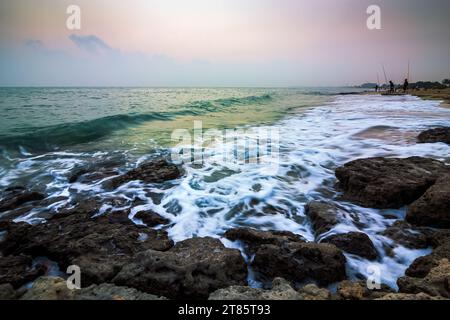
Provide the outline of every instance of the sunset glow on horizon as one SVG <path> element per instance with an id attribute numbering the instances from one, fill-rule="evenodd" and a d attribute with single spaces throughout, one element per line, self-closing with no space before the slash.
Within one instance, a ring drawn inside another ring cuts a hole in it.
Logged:
<path id="1" fill-rule="evenodd" d="M 366 9 L 373 1 L 344 1 L 322 0 L 318 1 L 232 0 L 209 1 L 205 0 L 184 1 L 140 0 L 127 1 L 59 1 L 45 0 L 38 3 L 30 0 L 0 2 L 0 64 L 5 71 L 0 78 L 0 85 L 50 85 L 58 83 L 69 85 L 230 85 L 266 86 L 341 85 L 374 81 L 382 63 L 386 65 L 390 76 L 397 81 L 404 77 L 407 59 L 413 63 L 412 76 L 421 80 L 440 80 L 450 73 L 447 12 L 450 6 L 449 1 L 437 0 L 425 3 L 413 0 L 377 1 L 382 10 L 382 30 L 368 30 L 366 26 Z M 65 27 L 66 9 L 71 3 L 81 7 L 82 30 L 69 30 Z M 59 52 L 57 62 L 68 73 L 60 76 L 45 71 L 48 56 Z M 108 52 L 86 51 L 82 43 L 84 37 L 98 40 L 109 48 Z M 89 72 L 95 64 L 98 78 L 90 74 L 82 77 L 81 70 Z M 118 63 L 123 67 L 117 74 L 111 71 Z M 24 70 L 23 63 L 34 65 L 28 70 Z M 31 52 L 29 44 L 35 44 Z M 144 68 L 149 74 L 142 74 Z"/>

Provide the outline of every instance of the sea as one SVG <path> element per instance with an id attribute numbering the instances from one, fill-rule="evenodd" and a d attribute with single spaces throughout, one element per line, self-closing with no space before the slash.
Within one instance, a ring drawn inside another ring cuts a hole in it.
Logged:
<path id="1" fill-rule="evenodd" d="M 341 222 L 325 235 L 355 231 L 367 233 L 381 257 L 375 262 L 347 253 L 347 272 L 351 278 L 368 278 L 376 267 L 383 283 L 396 289 L 396 281 L 415 258 L 430 253 L 431 249 L 409 249 L 380 234 L 388 227 L 405 216 L 406 208 L 386 210 L 367 208 L 342 200 L 342 194 L 336 186 L 335 168 L 354 159 L 377 156 L 390 157 L 425 156 L 450 163 L 450 147 L 444 143 L 416 144 L 416 135 L 423 130 L 439 126 L 450 126 L 450 109 L 441 107 L 439 101 L 422 100 L 411 95 L 397 96 L 364 95 L 354 88 L 34 88 L 0 88 L 0 190 L 13 186 L 23 186 L 62 200 L 52 203 L 47 209 L 35 208 L 14 219 L 32 224 L 44 223 L 49 211 L 54 213 L 74 200 L 98 197 L 105 201 L 97 215 L 127 209 L 134 223 L 143 223 L 133 217 L 138 211 L 151 210 L 170 220 L 167 231 L 174 241 L 207 236 L 219 238 L 228 247 L 242 249 L 239 243 L 230 242 L 222 236 L 226 230 L 236 227 L 250 227 L 258 229 L 290 231 L 316 242 L 310 220 L 305 216 L 305 204 L 312 200 L 337 202 L 348 213 Z M 92 182 L 70 182 L 70 177 L 78 170 L 95 170 L 100 167 L 113 167 L 123 173 L 161 155 L 183 166 L 184 173 L 181 178 L 161 184 L 149 184 L 134 180 L 113 190 L 103 189 L 103 180 Z M 249 285 L 262 286 L 249 272 Z M 211 133 L 214 137 L 205 142 L 205 136 Z M 120 204 L 109 200 L 121 198 Z"/>

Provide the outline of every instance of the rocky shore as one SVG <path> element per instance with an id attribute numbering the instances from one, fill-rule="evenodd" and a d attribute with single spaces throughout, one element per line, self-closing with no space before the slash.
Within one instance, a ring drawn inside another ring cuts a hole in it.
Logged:
<path id="1" fill-rule="evenodd" d="M 334 199 L 323 201 L 309 201 L 304 210 L 314 230 L 315 241 L 310 242 L 298 235 L 285 231 L 264 231 L 247 228 L 231 228 L 222 235 L 223 239 L 239 244 L 242 250 L 227 248 L 218 238 L 198 237 L 174 243 L 169 237 L 166 229 L 170 221 L 151 211 L 139 211 L 131 217 L 130 209 L 119 210 L 98 214 L 104 203 L 99 198 L 77 199 L 69 201 L 55 212 L 46 211 L 49 205 L 65 199 L 49 198 L 43 194 L 16 185 L 2 191 L 0 203 L 0 299 L 112 299 L 116 300 L 193 299 L 225 299 L 352 300 L 378 299 L 391 300 L 427 300 L 450 299 L 450 166 L 440 161 L 422 157 L 394 158 L 377 157 L 353 160 L 335 170 L 340 199 L 370 208 L 393 209 L 407 206 L 406 217 L 398 220 L 380 233 L 408 248 L 416 249 L 433 248 L 432 252 L 415 260 L 397 281 L 398 292 L 382 284 L 379 289 L 369 290 L 364 280 L 348 280 L 346 254 L 352 254 L 371 261 L 379 259 L 379 253 L 371 239 L 363 232 L 350 232 L 330 235 L 326 233 L 339 223 L 343 215 L 352 215 Z M 123 174 L 112 168 L 76 171 L 69 178 L 70 182 L 104 180 L 103 187 L 112 190 L 132 181 L 161 183 L 182 177 L 183 169 L 160 158 L 143 164 Z M 438 128 L 421 133 L 418 138 L 419 143 L 449 143 L 450 128 Z M 69 265 L 78 265 L 82 271 L 82 290 L 69 290 L 62 275 Z M 41 208 L 45 222 L 32 225 L 13 220 L 34 208 Z M 261 282 L 266 284 L 266 288 L 254 288 L 247 285 L 250 270 Z M 63 273 L 55 275 L 55 266 Z M 112 199 L 119 203 L 122 199 Z"/>

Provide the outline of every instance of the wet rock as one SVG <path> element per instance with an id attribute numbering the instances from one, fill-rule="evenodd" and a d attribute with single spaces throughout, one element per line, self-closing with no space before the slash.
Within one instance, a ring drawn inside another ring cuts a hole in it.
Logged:
<path id="1" fill-rule="evenodd" d="M 337 285 L 337 293 L 342 299 L 347 300 L 369 300 L 376 299 L 389 293 L 393 293 L 394 291 L 386 285 L 381 285 L 380 289 L 368 289 L 366 281 L 362 280 L 358 281 L 354 281 L 344 280 Z"/>
<path id="2" fill-rule="evenodd" d="M 253 269 L 265 278 L 272 279 L 276 277 L 281 277 L 294 282 L 300 282 L 309 279 L 313 279 L 323 286 L 346 278 L 345 266 L 346 260 L 341 251 L 336 246 L 329 244 L 325 244 L 294 242 L 290 242 L 282 246 L 278 246 L 270 244 L 261 245 L 256 252 L 253 261 L 251 265 Z"/>
<path id="3" fill-rule="evenodd" d="M 194 238 L 178 242 L 174 247 L 167 251 L 146 250 L 137 254 L 133 262 L 126 265 L 113 280 L 116 285 L 132 287 L 144 292 L 165 296 L 169 298 L 179 298 L 202 299 L 207 298 L 210 293 L 218 289 L 234 285 L 242 285 L 246 284 L 247 267 L 238 249 L 225 248 L 219 239 L 207 238 Z"/>
<path id="4" fill-rule="evenodd" d="M 373 158 L 359 159 L 347 163 L 343 166 L 336 169 L 335 174 L 339 181 L 339 187 L 343 189 L 345 199 L 355 202 L 366 207 L 381 208 L 397 208 L 411 203 L 417 199 L 448 169 L 444 163 L 436 160 L 422 157 L 398 158 L 390 158 L 377 157 Z"/>
<path id="5" fill-rule="evenodd" d="M 377 251 L 373 243 L 370 239 L 365 233 L 357 232 L 351 232 L 344 234 L 339 234 L 333 235 L 322 240 L 322 242 L 326 243 L 330 243 L 334 245 L 340 249 L 346 252 L 357 255 L 370 260 L 374 260 L 377 259 L 378 255 Z"/>
<path id="6" fill-rule="evenodd" d="M 65 201 L 70 199 L 64 196 L 55 196 L 57 197 L 52 197 L 46 198 L 41 201 L 40 201 L 38 205 L 41 207 L 45 207 L 53 205 L 59 202 Z"/>
<path id="7" fill-rule="evenodd" d="M 311 201 L 306 205 L 305 210 L 305 214 L 311 219 L 315 234 L 317 236 L 330 230 L 339 223 L 338 216 L 339 218 L 339 208 L 334 204 L 329 202 Z"/>
<path id="8" fill-rule="evenodd" d="M 1 214 L 0 220 L 7 221 L 12 221 L 20 217 L 27 215 L 33 210 L 33 220 L 36 220 L 32 223 L 38 223 L 37 220 L 43 220 L 50 219 L 55 212 L 56 212 L 59 205 L 64 206 L 64 203 L 57 203 L 60 202 L 67 202 L 68 198 L 66 197 L 51 197 L 38 201 L 33 201 L 25 203 L 19 206 L 14 209 L 8 211 Z"/>
<path id="9" fill-rule="evenodd" d="M 64 205 L 64 203 L 57 204 L 60 202 L 66 201 L 69 199 L 66 197 L 56 197 L 49 197 L 42 200 L 37 200 L 42 197 L 37 197 L 36 200 L 30 201 L 19 205 L 10 210 L 7 211 L 0 214 L 0 221 L 12 221 L 18 218 L 28 214 L 29 212 L 34 211 L 33 218 L 37 219 L 41 218 L 43 219 L 47 219 L 51 217 L 55 211 L 56 207 L 60 205 Z"/>
<path id="10" fill-rule="evenodd" d="M 13 209 L 3 212 L 0 217 L 0 221 L 12 221 L 26 214 L 35 208 L 36 207 L 34 206 L 35 202 L 31 202 L 34 204 L 24 204 L 17 207 Z"/>
<path id="11" fill-rule="evenodd" d="M 35 267 L 33 266 L 31 257 L 22 255 L 15 256 L 8 256 L 0 257 L 0 284 L 9 284 L 15 288 L 19 287 L 43 274 L 45 270 L 39 266 Z"/>
<path id="12" fill-rule="evenodd" d="M 168 162 L 164 159 L 156 159 L 156 160 L 149 162 L 143 164 L 132 170 L 131 170 L 124 174 L 107 181 L 107 186 L 115 188 L 123 184 L 131 181 L 138 180 L 148 183 L 161 183 L 169 180 L 173 180 L 178 178 L 182 175 L 182 171 L 175 165 Z"/>
<path id="13" fill-rule="evenodd" d="M 12 285 L 8 283 L 4 283 L 6 284 L 0 284 L 0 300 L 13 300 L 17 298 L 17 294 Z"/>
<path id="14" fill-rule="evenodd" d="M 405 272 L 406 276 L 422 278 L 426 276 L 430 271 L 430 270 L 438 265 L 440 260 L 445 259 L 450 260 L 450 230 L 440 230 L 433 233 L 429 236 L 429 243 L 433 246 L 433 250 L 431 254 L 424 256 L 419 257 L 409 266 Z"/>
<path id="15" fill-rule="evenodd" d="M 11 223 L 10 221 L 0 221 L 0 231 L 6 231 L 9 227 Z M 0 241 L 2 240 L 1 238 Z"/>
<path id="16" fill-rule="evenodd" d="M 428 256 L 423 256 L 419 257 L 413 261 L 413 263 L 409 266 L 405 272 L 405 275 L 413 277 L 417 277 L 422 278 L 426 276 L 430 271 L 432 268 L 436 266 L 438 262 L 437 261 L 434 257 L 433 255 L 426 255 Z"/>
<path id="17" fill-rule="evenodd" d="M 92 285 L 86 288 L 80 290 L 76 290 L 74 296 L 74 300 L 166 300 L 166 298 L 145 293 L 139 291 L 133 288 L 122 287 L 116 286 L 112 284 L 106 283 L 98 285 Z"/>
<path id="18" fill-rule="evenodd" d="M 171 222 L 169 220 L 150 210 L 146 210 L 148 211 L 143 211 L 137 212 L 134 218 L 136 218 L 140 220 L 144 223 L 149 227 L 153 227 L 159 225 L 165 225 Z"/>
<path id="19" fill-rule="evenodd" d="M 270 296 L 269 290 L 265 290 L 246 286 L 230 286 L 230 287 L 219 289 L 210 294 L 208 300 L 256 300 L 254 301 L 261 300 L 265 300 L 265 293 Z"/>
<path id="20" fill-rule="evenodd" d="M 398 287 L 400 292 L 405 293 L 410 293 L 414 294 L 423 292 L 432 296 L 441 296 L 446 298 L 450 298 L 450 262 L 446 259 L 440 260 L 436 266 L 434 266 L 424 278 L 416 278 L 407 276 L 401 277 L 397 280 Z"/>
<path id="21" fill-rule="evenodd" d="M 300 282 L 310 278 L 316 280 L 322 284 L 328 284 L 345 278 L 345 258 L 341 251 L 336 246 L 329 244 L 308 243 L 301 237 L 289 232 L 267 231 L 261 231 L 245 228 L 230 229 L 225 233 L 225 237 L 234 241 L 238 240 L 244 243 L 246 253 L 250 256 L 255 255 L 250 265 L 264 281 L 272 281 L 274 278 L 281 277 L 293 282 Z"/>
<path id="22" fill-rule="evenodd" d="M 231 286 L 226 288 L 220 289 L 210 294 L 209 300 L 301 300 L 302 296 L 295 290 L 291 286 L 287 281 L 281 278 L 275 278 L 272 283 L 272 289 L 268 290 L 253 288 L 246 286 Z"/>
<path id="23" fill-rule="evenodd" d="M 450 228 L 450 174 L 447 174 L 438 179 L 435 184 L 428 189 L 419 199 L 415 201 L 409 206 L 406 217 L 407 221 L 415 225 L 442 228 Z"/>
<path id="24" fill-rule="evenodd" d="M 233 286 L 217 290 L 210 294 L 209 300 L 327 300 L 331 299 L 331 293 L 326 289 L 320 288 L 313 284 L 309 284 L 296 291 L 287 280 L 280 278 L 275 278 L 272 283 L 272 288 L 267 290 L 253 288 L 246 286 Z"/>
<path id="25" fill-rule="evenodd" d="M 425 293 L 410 294 L 400 293 L 390 293 L 374 300 L 444 300 L 445 298 L 433 296 L 431 296 Z"/>
<path id="26" fill-rule="evenodd" d="M 63 278 L 57 277 L 44 276 L 37 279 L 32 286 L 21 298 L 21 300 L 163 300 L 164 298 L 140 292 L 133 288 L 119 287 L 109 283 L 103 283 L 99 285 L 92 285 L 86 288 L 72 290 L 68 288 L 66 282 Z"/>
<path id="27" fill-rule="evenodd" d="M 259 246 L 263 244 L 272 244 L 277 246 L 281 246 L 286 243 L 293 242 L 303 242 L 307 241 L 301 236 L 287 231 L 264 231 L 248 228 L 235 228 L 227 231 L 224 235 L 226 238 L 232 241 L 241 241 L 245 246 L 247 251 L 252 254 L 255 253 Z"/>
<path id="28" fill-rule="evenodd" d="M 69 183 L 73 183 L 77 182 L 78 179 L 85 174 L 88 174 L 89 172 L 89 170 L 85 169 L 79 169 L 74 172 L 73 172 L 71 176 L 68 177 L 68 181 Z"/>
<path id="29" fill-rule="evenodd" d="M 424 249 L 430 246 L 428 233 L 431 232 L 423 228 L 418 228 L 411 225 L 405 221 L 399 220 L 384 230 L 381 235 L 385 236 L 393 240 L 397 243 L 408 248 L 413 249 Z"/>
<path id="30" fill-rule="evenodd" d="M 343 299 L 350 300 L 361 300 L 363 299 L 366 292 L 366 288 L 361 284 L 363 283 L 355 282 L 354 282 L 346 280 L 338 284 L 337 288 L 337 292 Z"/>
<path id="31" fill-rule="evenodd" d="M 129 218 L 129 210 L 120 210 L 116 211 L 108 212 L 100 216 L 99 216 L 92 218 L 95 221 L 103 221 L 107 220 L 109 223 L 113 223 L 134 225 L 133 221 Z"/>
<path id="32" fill-rule="evenodd" d="M 45 276 L 37 279 L 34 282 L 32 286 L 21 298 L 21 300 L 72 300 L 76 290 L 70 290 L 67 286 L 66 280 L 59 277 L 49 277 Z"/>
<path id="33" fill-rule="evenodd" d="M 105 159 L 96 159 L 95 161 L 75 167 L 67 178 L 69 183 L 74 183 L 76 182 L 88 184 L 95 183 L 107 178 L 119 175 L 118 167 L 120 167 L 126 160 L 123 154 L 119 156 L 115 155 Z"/>
<path id="34" fill-rule="evenodd" d="M 27 190 L 21 187 L 10 188 L 5 190 L 0 201 L 0 212 L 2 212 L 15 209 L 22 205 L 26 203 L 37 201 L 44 199 L 44 195 L 38 192 L 32 191 Z"/>
<path id="35" fill-rule="evenodd" d="M 73 175 L 68 178 L 69 183 L 73 183 L 77 182 L 86 184 L 95 183 L 107 178 L 119 175 L 118 171 L 114 169 L 100 169 L 96 171 L 91 171 L 87 169 L 81 169 L 72 174 Z"/>
<path id="36" fill-rule="evenodd" d="M 0 242 L 0 250 L 5 255 L 18 255 L 22 253 L 35 257 L 45 256 L 59 264 L 63 269 L 72 264 L 79 265 L 82 271 L 82 280 L 84 284 L 99 283 L 105 282 L 116 275 L 124 264 L 128 262 L 137 252 L 149 249 L 158 250 L 168 250 L 173 244 L 165 231 L 158 231 L 145 227 L 138 227 L 131 223 L 124 224 L 111 221 L 106 217 L 91 219 L 89 214 L 81 209 L 70 214 L 56 215 L 46 223 L 33 226 L 24 223 L 12 224 L 8 227 L 4 241 Z M 145 240 L 140 240 L 142 232 L 146 234 Z M 92 207 L 87 206 L 87 212 Z"/>
<path id="37" fill-rule="evenodd" d="M 420 133 L 418 137 L 418 142 L 423 143 L 431 143 L 442 142 L 448 144 L 450 144 L 450 127 L 444 127 L 440 128 L 436 128 L 427 130 Z"/>
<path id="38" fill-rule="evenodd" d="M 300 297 L 301 295 L 301 300 L 329 300 L 331 299 L 331 295 L 330 291 L 324 288 L 320 288 L 318 287 L 314 284 L 309 284 L 299 289 Z"/>
<path id="39" fill-rule="evenodd" d="M 67 204 L 65 207 L 60 209 L 56 214 L 51 217 L 51 219 L 60 219 L 71 216 L 76 217 L 82 220 L 84 219 L 88 219 L 98 213 L 103 203 L 102 199 L 95 197 L 91 198 L 85 199 L 79 199 L 78 201 L 74 201 L 74 203 Z"/>

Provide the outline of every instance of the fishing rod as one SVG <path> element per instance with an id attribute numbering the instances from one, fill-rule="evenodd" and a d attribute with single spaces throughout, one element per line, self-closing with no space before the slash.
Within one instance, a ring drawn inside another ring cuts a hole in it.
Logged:
<path id="1" fill-rule="evenodd" d="M 385 69 L 383 64 L 382 67 L 385 79 L 385 83 L 387 84 L 388 82 Z"/>
<path id="2" fill-rule="evenodd" d="M 410 61 L 408 58 L 408 65 L 407 78 L 409 82 L 411 82 L 410 75 Z"/>

